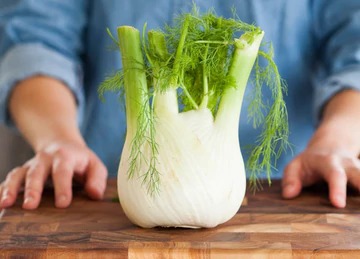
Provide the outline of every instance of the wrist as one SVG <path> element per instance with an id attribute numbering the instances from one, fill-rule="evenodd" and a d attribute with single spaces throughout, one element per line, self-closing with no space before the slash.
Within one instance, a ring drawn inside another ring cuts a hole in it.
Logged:
<path id="1" fill-rule="evenodd" d="M 323 121 L 316 130 L 308 144 L 308 148 L 315 148 L 320 150 L 331 151 L 344 150 L 342 151 L 350 152 L 351 155 L 358 157 L 360 153 L 360 124 L 355 123 L 351 117 L 341 116 L 330 116 L 332 117 Z"/>
<path id="2" fill-rule="evenodd" d="M 57 129 L 57 131 L 42 137 L 33 139 L 32 143 L 30 143 L 36 153 L 37 152 L 43 150 L 55 144 L 66 143 L 84 147 L 86 146 L 86 143 L 80 133 L 76 130 L 63 130 Z"/>
<path id="3" fill-rule="evenodd" d="M 360 92 L 355 90 L 348 89 L 342 91 L 334 96 L 325 107 L 320 125 L 310 142 L 309 145 L 313 145 L 315 144 L 328 147 L 339 148 L 350 151 L 358 156 L 360 152 Z"/>
<path id="4" fill-rule="evenodd" d="M 76 101 L 71 91 L 61 82 L 52 78 L 44 76 L 34 76 L 18 83 L 15 87 L 9 99 L 9 110 L 12 118 L 20 131 L 36 152 L 40 150 L 52 143 L 61 142 L 67 142 L 76 143 L 80 145 L 85 145 L 77 124 L 77 112 Z"/>
<path id="5" fill-rule="evenodd" d="M 360 154 L 360 137 L 359 133 L 353 132 L 346 127 L 340 124 L 332 123 L 323 123 L 315 132 L 308 145 L 309 148 L 314 148 L 328 150 L 346 150 L 357 156 Z"/>

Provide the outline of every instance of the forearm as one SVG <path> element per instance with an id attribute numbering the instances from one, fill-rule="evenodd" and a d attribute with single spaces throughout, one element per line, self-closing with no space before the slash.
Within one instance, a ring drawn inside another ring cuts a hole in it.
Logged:
<path id="1" fill-rule="evenodd" d="M 41 76 L 34 76 L 19 83 L 14 89 L 10 97 L 9 104 L 9 108 L 10 114 L 16 125 L 35 151 L 40 150 L 46 145 L 51 142 L 63 139 L 74 141 L 77 143 L 84 144 L 83 139 L 77 125 L 76 104 L 75 98 L 71 92 L 64 84 L 57 80 L 49 77 Z"/>
<path id="2" fill-rule="evenodd" d="M 322 142 L 325 149 L 343 147 L 352 153 L 356 154 L 360 154 L 360 92 L 355 90 L 344 90 L 333 97 L 328 103 L 323 110 L 321 122 L 311 141 L 309 143 L 309 147 L 316 143 L 319 148 Z"/>

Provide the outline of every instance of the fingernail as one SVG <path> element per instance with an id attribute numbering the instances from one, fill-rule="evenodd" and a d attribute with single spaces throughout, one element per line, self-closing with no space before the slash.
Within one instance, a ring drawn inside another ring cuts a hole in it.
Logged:
<path id="1" fill-rule="evenodd" d="M 59 198 L 59 202 L 65 202 L 67 199 L 65 195 L 61 195 Z"/>
<path id="2" fill-rule="evenodd" d="M 35 199 L 31 196 L 29 196 L 25 198 L 24 203 L 25 204 L 32 203 L 34 200 Z"/>
<path id="3" fill-rule="evenodd" d="M 64 207 L 65 203 L 66 205 L 67 199 L 66 195 L 61 195 L 57 198 L 56 205 L 59 207 Z"/>
<path id="4" fill-rule="evenodd" d="M 336 196 L 335 199 L 338 207 L 340 208 L 344 208 L 346 205 L 346 199 L 343 197 L 345 196 L 340 194 Z"/>
<path id="5" fill-rule="evenodd" d="M 284 195 L 287 196 L 293 195 L 292 194 L 294 190 L 294 185 L 292 184 L 286 184 L 284 188 Z"/>

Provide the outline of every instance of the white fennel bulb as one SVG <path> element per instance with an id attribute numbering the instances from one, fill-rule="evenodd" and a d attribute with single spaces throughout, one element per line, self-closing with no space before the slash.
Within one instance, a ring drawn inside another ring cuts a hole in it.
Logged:
<path id="1" fill-rule="evenodd" d="M 166 113 L 158 116 L 155 124 L 156 132 L 156 141 L 158 148 L 157 169 L 160 173 L 161 183 L 159 192 L 152 196 L 143 185 L 142 178 L 136 177 L 130 181 L 126 173 L 129 167 L 131 144 L 131 138 L 127 138 L 123 151 L 120 164 L 118 178 L 118 190 L 121 204 L 127 216 L 136 224 L 143 227 L 165 226 L 188 227 L 213 227 L 230 219 L 238 210 L 243 199 L 246 187 L 245 171 L 239 145 L 237 132 L 229 130 L 214 123 L 213 117 L 210 111 L 208 108 L 176 114 Z M 147 166 L 141 171 L 146 174 Z"/>
<path id="2" fill-rule="evenodd" d="M 173 227 L 209 228 L 225 222 L 232 218 L 240 208 L 246 189 L 246 174 L 238 136 L 238 125 L 243 96 L 250 75 L 255 63 L 255 91 L 252 111 L 255 126 L 263 124 L 263 131 L 259 143 L 253 150 L 248 166 L 251 171 L 251 179 L 255 184 L 257 174 L 262 171 L 271 172 L 271 155 L 279 153 L 286 142 L 287 134 L 286 108 L 282 96 L 283 85 L 271 55 L 259 50 L 264 33 L 261 29 L 234 19 L 224 19 L 211 13 L 201 16 L 195 13 L 180 16 L 173 27 L 168 27 L 166 31 L 149 31 L 148 37 L 141 40 L 139 30 L 129 26 L 122 26 L 118 28 L 119 45 L 122 57 L 123 70 L 112 78 L 105 80 L 99 91 L 118 89 L 119 85 L 124 85 L 127 122 L 127 133 L 118 172 L 118 192 L 121 205 L 128 218 L 134 223 L 142 227 L 149 228 L 158 226 Z M 261 85 L 265 82 L 270 84 L 274 101 L 267 115 L 263 116 L 263 105 L 261 101 Z M 268 64 L 264 69 L 258 65 L 258 56 L 264 57 Z M 244 32 L 239 38 L 233 39 L 233 34 L 238 31 Z"/>

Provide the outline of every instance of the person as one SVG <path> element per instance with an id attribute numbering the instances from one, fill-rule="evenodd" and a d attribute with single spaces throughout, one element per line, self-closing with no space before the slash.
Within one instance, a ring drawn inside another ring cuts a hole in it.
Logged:
<path id="1" fill-rule="evenodd" d="M 116 95 L 107 94 L 105 104 L 97 97 L 97 88 L 104 78 L 121 67 L 119 53 L 108 50 L 112 43 L 106 32 L 106 27 L 115 32 L 116 26 L 128 24 L 141 29 L 146 21 L 148 28 L 158 28 L 171 20 L 173 14 L 191 10 L 191 1 L 174 0 L 157 2 L 137 0 L 129 1 L 101 0 L 45 0 L 41 1 L 19 0 L 1 0 L 0 5 L 0 122 L 19 131 L 31 145 L 35 153 L 33 158 L 11 171 L 1 185 L 0 196 L 0 207 L 5 208 L 13 205 L 22 186 L 24 186 L 23 209 L 36 209 L 39 205 L 45 183 L 51 177 L 54 187 L 56 208 L 64 208 L 70 205 L 72 198 L 72 181 L 76 180 L 82 182 L 89 197 L 100 200 L 103 196 L 108 175 L 115 176 L 126 129 L 124 113 Z M 293 198 L 299 195 L 302 188 L 322 180 L 326 181 L 329 187 L 329 198 L 334 207 L 346 207 L 346 189 L 348 184 L 360 189 L 360 18 L 360 4 L 358 0 L 277 1 L 255 0 L 223 1 L 217 0 L 193 0 L 202 11 L 213 7 L 217 14 L 228 17 L 232 16 L 232 6 L 237 10 L 237 14 L 243 21 L 259 25 L 266 33 L 265 40 L 273 43 L 278 69 L 290 88 L 286 97 L 290 129 L 290 142 L 293 146 L 293 152 L 288 152 L 280 158 L 277 165 L 279 172 L 272 175 L 282 179 L 284 198 Z M 242 109 L 239 134 L 242 147 L 252 143 L 256 140 L 256 133 L 247 122 L 246 109 Z M 245 161 L 248 154 L 243 150 Z"/>

